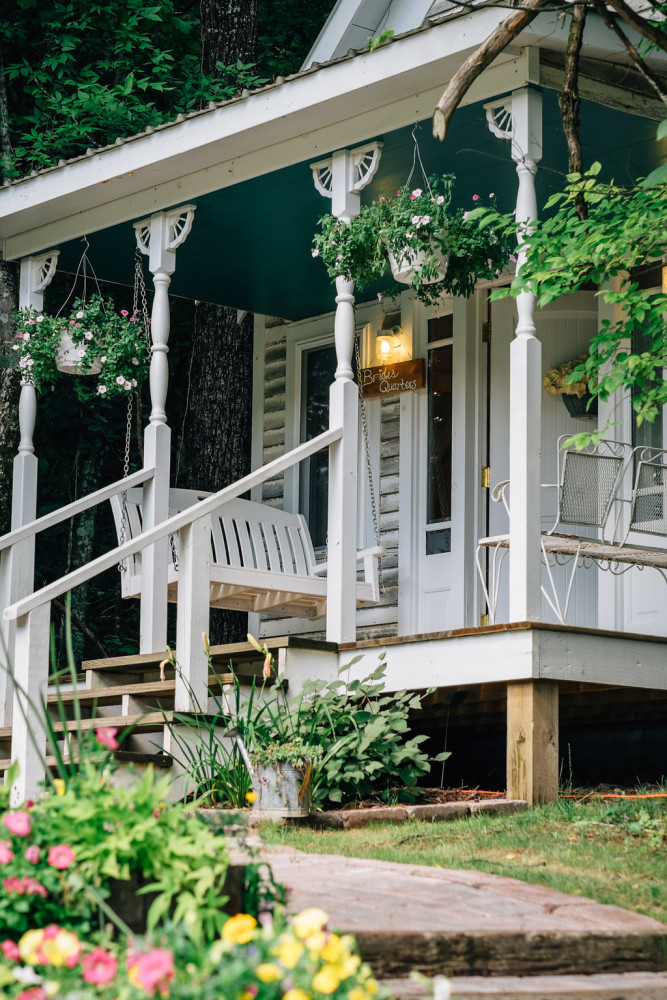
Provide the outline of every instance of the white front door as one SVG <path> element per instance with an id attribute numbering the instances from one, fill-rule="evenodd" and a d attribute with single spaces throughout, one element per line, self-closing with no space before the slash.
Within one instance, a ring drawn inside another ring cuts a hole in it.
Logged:
<path id="1" fill-rule="evenodd" d="M 473 577 L 473 513 L 477 508 L 477 498 L 468 495 L 466 488 L 470 471 L 476 467 L 476 449 L 466 447 L 475 432 L 476 418 L 469 405 L 474 395 L 468 392 L 469 359 L 466 351 L 468 303 L 451 299 L 438 307 L 425 308 L 413 303 L 413 356 L 426 358 L 426 389 L 405 395 L 401 402 L 401 511 L 399 569 L 399 634 L 409 634 L 444 631 L 470 624 L 475 591 Z"/>

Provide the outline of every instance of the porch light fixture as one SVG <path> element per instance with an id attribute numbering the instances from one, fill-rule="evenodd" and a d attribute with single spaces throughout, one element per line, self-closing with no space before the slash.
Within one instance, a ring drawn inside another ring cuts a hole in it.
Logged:
<path id="1" fill-rule="evenodd" d="M 381 364 L 396 363 L 401 361 L 410 360 L 410 354 L 406 346 L 404 333 L 401 323 L 401 316 L 400 311 L 384 313 L 381 329 L 377 332 L 375 348 L 375 362 Z"/>

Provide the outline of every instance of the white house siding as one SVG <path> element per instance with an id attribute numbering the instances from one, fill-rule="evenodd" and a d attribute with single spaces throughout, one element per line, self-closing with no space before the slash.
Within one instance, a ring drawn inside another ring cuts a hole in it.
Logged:
<path id="1" fill-rule="evenodd" d="M 264 389 L 262 458 L 260 464 L 265 464 L 284 454 L 285 450 L 286 331 L 286 325 L 281 321 L 275 321 L 267 320 L 265 332 L 264 361 L 263 375 Z M 284 477 L 281 475 L 262 484 L 261 502 L 282 508 L 284 501 Z"/>

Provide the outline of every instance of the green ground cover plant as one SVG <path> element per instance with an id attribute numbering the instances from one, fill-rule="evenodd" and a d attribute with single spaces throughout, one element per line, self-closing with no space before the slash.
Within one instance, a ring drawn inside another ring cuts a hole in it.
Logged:
<path id="1" fill-rule="evenodd" d="M 365 828 L 339 831 L 262 824 L 260 833 L 265 842 L 292 846 L 309 853 L 335 854 L 458 869 L 471 869 L 506 876 L 618 906 L 667 922 L 667 798 L 656 799 L 564 800 L 513 815 L 481 814 L 450 822 L 433 823 L 411 820 L 399 825 L 380 823 Z"/>

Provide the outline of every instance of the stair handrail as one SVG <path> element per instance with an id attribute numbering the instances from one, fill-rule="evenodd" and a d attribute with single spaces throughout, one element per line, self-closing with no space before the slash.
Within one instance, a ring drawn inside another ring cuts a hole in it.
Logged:
<path id="1" fill-rule="evenodd" d="M 144 468 L 115 482 L 21 526 L 0 537 L 0 552 L 23 540 L 60 523 L 129 489 L 143 484 L 153 478 L 155 470 L 151 468 Z"/>
<path id="2" fill-rule="evenodd" d="M 213 513 L 226 502 L 237 497 L 341 439 L 343 434 L 343 427 L 331 428 L 210 496 L 128 541 L 122 544 L 4 609 L 3 616 L 5 620 L 16 620 L 72 590 L 134 554 L 206 516 Z"/>

